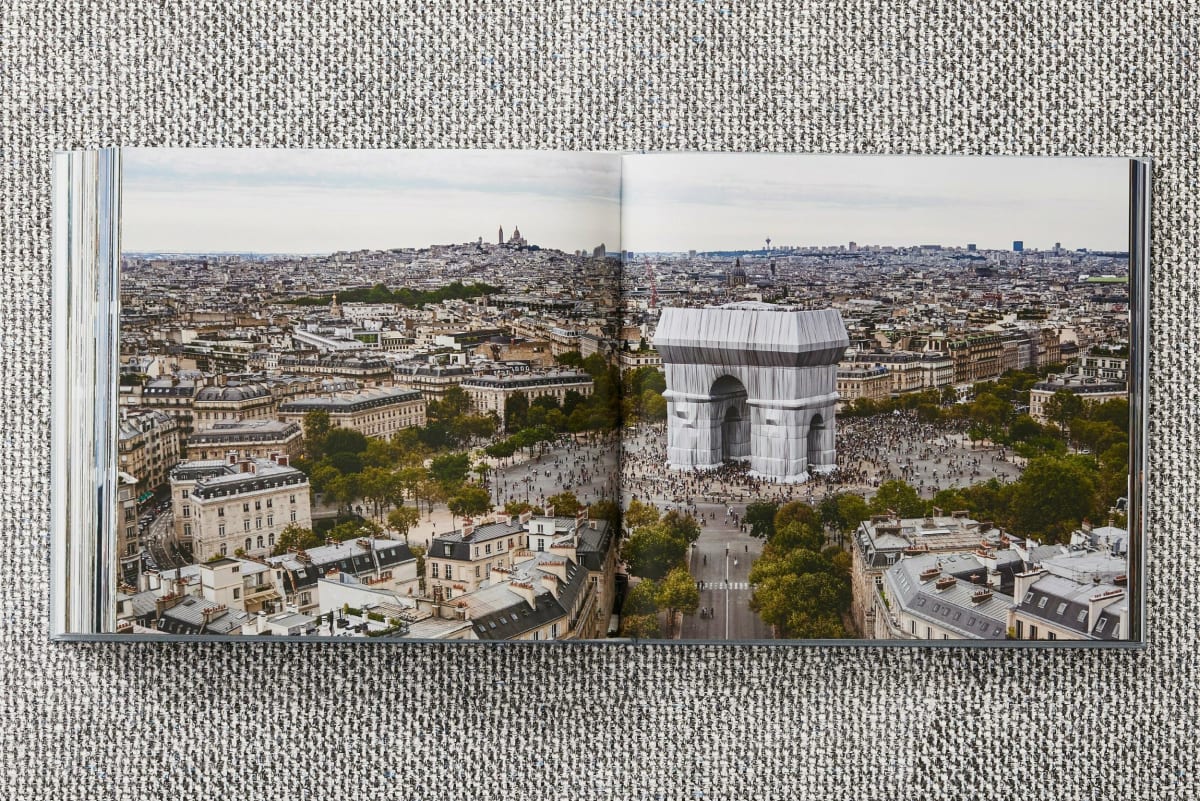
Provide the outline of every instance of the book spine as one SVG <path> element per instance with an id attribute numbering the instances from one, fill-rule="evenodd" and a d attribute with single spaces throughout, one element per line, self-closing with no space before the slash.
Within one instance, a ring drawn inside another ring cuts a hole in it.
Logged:
<path id="1" fill-rule="evenodd" d="M 51 636 L 111 632 L 115 627 L 116 560 L 114 551 L 116 527 L 117 335 L 120 240 L 120 164 L 118 151 L 109 150 L 55 154 L 53 167 L 52 400 L 51 460 Z"/>

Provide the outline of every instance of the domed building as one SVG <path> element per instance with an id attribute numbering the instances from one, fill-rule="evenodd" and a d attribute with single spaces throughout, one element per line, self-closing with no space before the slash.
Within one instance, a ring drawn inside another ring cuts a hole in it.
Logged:
<path id="1" fill-rule="evenodd" d="M 747 274 L 738 257 L 735 262 L 735 266 L 727 273 L 727 286 L 731 288 L 747 286 Z"/>
<path id="2" fill-rule="evenodd" d="M 265 384 L 254 382 L 238 383 L 205 387 L 196 394 L 193 404 L 193 417 L 195 430 L 210 428 L 220 422 L 273 419 L 276 411 L 276 400 L 271 391 Z"/>

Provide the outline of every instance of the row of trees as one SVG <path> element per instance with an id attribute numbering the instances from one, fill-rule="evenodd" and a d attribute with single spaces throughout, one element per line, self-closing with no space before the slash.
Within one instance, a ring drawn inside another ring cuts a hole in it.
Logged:
<path id="1" fill-rule="evenodd" d="M 446 300 L 462 300 L 498 293 L 500 288 L 481 282 L 465 285 L 460 281 L 456 281 L 442 287 L 431 290 L 416 290 L 406 287 L 402 287 L 392 290 L 382 283 L 368 288 L 354 288 L 341 291 L 337 295 L 340 302 L 391 303 L 413 308 L 430 303 L 438 304 Z M 311 306 L 330 305 L 333 295 L 321 295 L 300 297 L 286 302 L 300 306 Z"/>
<path id="2" fill-rule="evenodd" d="M 319 410 L 307 413 L 304 420 L 306 457 L 297 461 L 296 466 L 308 475 L 312 490 L 339 505 L 353 506 L 356 501 L 366 501 L 370 516 L 377 521 L 386 518 L 389 526 L 406 536 L 419 519 L 419 506 L 423 500 L 431 511 L 435 504 L 445 502 L 454 516 L 483 514 L 491 508 L 490 492 L 481 482 L 486 479 L 489 469 L 486 465 L 472 465 L 469 454 L 462 452 L 437 453 L 421 442 L 418 434 L 410 429 L 400 431 L 390 440 L 367 437 L 357 430 L 330 427 L 328 413 Z M 413 507 L 405 506 L 405 499 L 413 500 Z"/>
<path id="3" fill-rule="evenodd" d="M 749 606 L 783 638 L 829 639 L 850 637 L 844 622 L 851 603 L 850 556 L 841 548 L 827 544 L 823 515 L 806 503 L 795 501 L 778 506 L 762 502 L 755 504 L 759 535 L 766 538 L 762 553 L 750 570 L 750 580 L 755 588 Z M 835 500 L 826 510 L 834 519 L 841 520 L 839 506 Z M 767 507 L 774 507 L 774 514 L 765 522 Z"/>
<path id="4" fill-rule="evenodd" d="M 622 608 L 622 635 L 630 637 L 654 637 L 660 634 L 659 612 L 667 612 L 667 637 L 672 636 L 676 613 L 694 614 L 699 605 L 699 590 L 686 565 L 689 549 L 700 535 L 700 526 L 694 517 L 672 510 L 663 515 L 653 505 L 633 500 L 623 514 L 623 521 L 629 535 L 621 544 L 620 557 L 627 565 L 629 573 L 639 578 L 629 591 Z"/>

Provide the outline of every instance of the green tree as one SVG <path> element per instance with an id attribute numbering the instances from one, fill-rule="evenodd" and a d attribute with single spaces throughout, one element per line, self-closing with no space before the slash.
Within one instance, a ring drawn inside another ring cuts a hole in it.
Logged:
<path id="1" fill-rule="evenodd" d="M 546 498 L 546 507 L 553 507 L 555 515 L 559 517 L 574 517 L 582 506 L 575 494 L 569 491 L 565 491 Z"/>
<path id="2" fill-rule="evenodd" d="M 632 531 L 658 522 L 660 514 L 657 508 L 651 504 L 634 499 L 629 504 L 624 515 L 625 525 Z"/>
<path id="3" fill-rule="evenodd" d="M 387 518 L 388 526 L 395 530 L 407 541 L 409 532 L 419 521 L 420 516 L 419 512 L 416 508 L 407 506 L 398 506 L 390 511 Z"/>
<path id="4" fill-rule="evenodd" d="M 686 568 L 678 567 L 671 570 L 661 583 L 657 599 L 659 607 L 667 611 L 667 623 L 668 637 L 674 634 L 674 619 L 677 612 L 689 615 L 694 614 L 699 604 L 699 591 L 695 580 Z"/>
<path id="5" fill-rule="evenodd" d="M 455 490 L 446 502 L 452 515 L 458 517 L 483 515 L 491 509 L 491 495 L 485 488 L 472 484 L 465 484 Z"/>
<path id="6" fill-rule="evenodd" d="M 1017 417 L 1010 426 L 1009 433 L 1010 440 L 1016 442 L 1026 442 L 1035 438 L 1041 435 L 1043 430 L 1041 425 L 1033 418 L 1027 414 L 1022 414 Z"/>
<path id="7" fill-rule="evenodd" d="M 649 615 L 634 615 L 622 616 L 620 629 L 623 637 L 638 639 L 652 639 L 660 637 L 661 632 L 658 614 Z"/>
<path id="8" fill-rule="evenodd" d="M 371 504 L 373 517 L 377 518 L 381 516 L 383 508 L 394 495 L 396 482 L 395 476 L 389 471 L 381 467 L 367 467 L 359 474 L 358 485 L 361 496 Z"/>
<path id="9" fill-rule="evenodd" d="M 588 518 L 594 520 L 604 520 L 608 522 L 619 529 L 621 514 L 619 503 L 605 498 L 592 502 L 588 507 Z"/>
<path id="10" fill-rule="evenodd" d="M 697 541 L 700 533 L 700 526 L 696 519 L 690 514 L 685 514 L 675 510 L 669 510 L 660 520 L 661 524 L 665 525 L 672 534 L 686 541 L 689 545 Z"/>
<path id="11" fill-rule="evenodd" d="M 1064 389 L 1060 389 L 1047 399 L 1043 408 L 1043 412 L 1047 419 L 1056 424 L 1059 429 L 1065 433 L 1069 430 L 1070 422 L 1083 411 L 1083 402 L 1078 395 Z"/>
<path id="12" fill-rule="evenodd" d="M 348 453 L 358 456 L 365 452 L 368 444 L 366 436 L 354 429 L 338 427 L 331 430 L 324 436 L 324 451 L 328 454 Z"/>
<path id="13" fill-rule="evenodd" d="M 927 504 L 912 487 L 902 480 L 891 480 L 882 483 L 876 492 L 869 505 L 870 511 L 874 514 L 883 514 L 892 509 L 899 517 L 906 518 L 922 517 L 926 514 Z"/>
<path id="14" fill-rule="evenodd" d="M 425 546 L 417 545 L 410 545 L 409 549 L 416 559 L 416 569 L 420 588 L 424 592 L 425 572 L 425 562 L 427 554 Z"/>
<path id="15" fill-rule="evenodd" d="M 778 509 L 778 504 L 765 501 L 756 501 L 747 505 L 743 521 L 750 526 L 750 532 L 752 536 L 762 539 L 767 539 L 775 533 L 775 516 Z"/>
<path id="16" fill-rule="evenodd" d="M 631 615 L 656 614 L 659 610 L 659 598 L 660 582 L 648 579 L 642 579 L 631 584 L 622 606 L 622 615 Z"/>
<path id="17" fill-rule="evenodd" d="M 582 354 L 577 350 L 571 350 L 555 356 L 555 360 L 559 365 L 567 367 L 578 368 L 582 368 Z"/>
<path id="18" fill-rule="evenodd" d="M 1072 456 L 1062 457 L 1042 457 L 1031 460 L 1014 487 L 1012 496 L 1010 525 L 1014 533 L 1052 542 L 1065 542 L 1082 521 L 1096 510 L 1096 472 L 1093 461 Z"/>
<path id="19" fill-rule="evenodd" d="M 322 539 L 309 528 L 299 526 L 295 524 L 290 524 L 281 531 L 271 552 L 275 556 L 286 554 L 288 550 L 294 548 L 298 550 L 302 550 L 315 547 L 322 544 Z"/>
<path id="20" fill-rule="evenodd" d="M 527 396 L 522 392 L 515 392 L 506 399 L 504 413 L 505 427 L 507 431 L 518 430 L 525 427 L 527 417 L 529 409 L 529 402 Z"/>
<path id="21" fill-rule="evenodd" d="M 630 573 L 643 578 L 660 579 L 667 575 L 673 568 L 682 566 L 689 547 L 689 541 L 660 522 L 639 528 L 621 545 L 621 558 L 628 564 Z"/>
<path id="22" fill-rule="evenodd" d="M 397 460 L 397 453 L 391 441 L 375 438 L 369 438 L 365 449 L 361 456 L 363 464 L 369 468 L 392 468 Z"/>
<path id="23" fill-rule="evenodd" d="M 303 420 L 305 451 L 309 458 L 315 460 L 320 458 L 324 452 L 325 438 L 330 429 L 330 421 L 328 412 L 323 410 L 313 410 L 305 413 Z"/>
<path id="24" fill-rule="evenodd" d="M 465 481 L 470 468 L 470 459 L 467 453 L 456 453 L 434 457 L 431 461 L 429 472 L 430 477 L 443 486 L 448 487 Z"/>

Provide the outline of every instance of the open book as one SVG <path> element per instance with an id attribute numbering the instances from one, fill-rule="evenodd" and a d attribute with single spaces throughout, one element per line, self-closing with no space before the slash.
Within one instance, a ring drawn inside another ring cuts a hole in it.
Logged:
<path id="1" fill-rule="evenodd" d="M 55 156 L 52 633 L 56 639 L 242 637 L 404 641 L 601 640 L 1126 645 L 1144 641 L 1144 495 L 1149 162 L 1136 159 L 838 156 L 765 154 L 117 149 Z"/>

